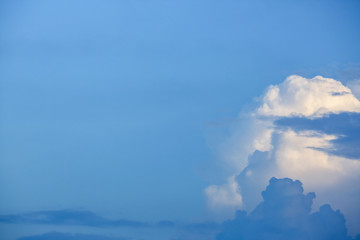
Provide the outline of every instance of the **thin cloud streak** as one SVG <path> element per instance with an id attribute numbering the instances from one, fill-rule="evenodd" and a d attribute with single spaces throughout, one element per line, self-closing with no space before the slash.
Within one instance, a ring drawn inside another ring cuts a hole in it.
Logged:
<path id="1" fill-rule="evenodd" d="M 41 224 L 64 225 L 78 225 L 96 227 L 129 227 L 140 228 L 149 227 L 149 224 L 142 222 L 123 219 L 112 220 L 101 217 L 92 212 L 88 211 L 68 210 L 54 210 L 52 211 L 40 211 L 22 214 L 0 215 L 0 223 L 17 224 L 23 223 L 32 224 Z"/>

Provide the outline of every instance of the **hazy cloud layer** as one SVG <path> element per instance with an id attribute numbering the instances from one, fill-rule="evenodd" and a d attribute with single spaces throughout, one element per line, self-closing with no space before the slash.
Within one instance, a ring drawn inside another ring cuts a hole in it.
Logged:
<path id="1" fill-rule="evenodd" d="M 27 236 L 19 238 L 18 240 L 125 240 L 129 238 L 108 237 L 99 235 L 79 234 L 62 233 L 56 232 L 50 232 L 44 234 L 31 236 Z"/>
<path id="2" fill-rule="evenodd" d="M 123 237 L 119 238 L 111 238 L 104 235 L 93 235 L 82 232 L 76 234 L 68 233 L 66 229 L 70 232 L 74 232 L 74 227 L 84 226 L 88 230 L 101 230 L 100 234 L 114 233 L 114 228 L 121 227 L 121 233 L 128 233 L 123 236 L 129 235 L 129 228 L 138 233 L 134 239 L 143 239 L 144 235 L 148 239 L 152 239 L 153 235 L 163 235 L 162 239 L 166 236 L 171 236 L 175 239 L 198 239 L 213 239 L 215 235 L 220 229 L 220 224 L 212 221 L 188 222 L 180 222 L 165 220 L 152 223 L 147 223 L 139 221 L 122 220 L 111 220 L 100 216 L 90 211 L 68 210 L 54 210 L 52 211 L 40 211 L 21 214 L 0 215 L 0 224 L 42 225 L 48 225 L 43 234 L 38 235 L 24 236 L 17 240 L 56 240 L 60 239 L 65 240 L 81 239 L 86 240 L 119 240 L 128 239 Z"/>
<path id="3" fill-rule="evenodd" d="M 239 239 L 246 240 L 251 239 L 286 240 L 290 239 L 303 240 L 348 240 L 352 239 L 347 233 L 344 216 L 339 210 L 334 211 L 329 205 L 325 205 L 321 206 L 319 211 L 310 214 L 313 200 L 315 197 L 315 193 L 311 192 L 305 195 L 303 192 L 302 182 L 298 181 L 294 181 L 288 178 L 282 179 L 272 178 L 266 190 L 262 192 L 263 201 L 248 215 L 245 211 L 237 211 L 235 219 L 223 222 L 222 231 L 217 236 L 216 240 L 232 240 Z"/>
<path id="4" fill-rule="evenodd" d="M 110 220 L 97 215 L 95 213 L 88 211 L 66 210 L 56 210 L 52 211 L 40 211 L 22 214 L 4 215 L 0 215 L 0 223 L 5 223 L 16 224 L 23 223 L 42 224 L 65 225 L 77 225 L 97 227 L 133 227 L 140 228 L 149 226 L 147 223 L 122 219 L 114 220 Z"/>
<path id="5" fill-rule="evenodd" d="M 287 177 L 298 179 L 303 182 L 307 189 L 316 192 L 318 196 L 314 203 L 315 209 L 325 203 L 329 203 L 334 207 L 341 210 L 346 215 L 348 228 L 352 234 L 360 233 L 360 226 L 356 223 L 360 222 L 360 186 L 354 183 L 360 182 L 360 151 L 359 147 L 360 125 L 360 102 L 355 96 L 350 88 L 346 87 L 340 82 L 333 79 L 318 76 L 312 79 L 307 79 L 296 75 L 288 77 L 282 84 L 269 87 L 263 97 L 258 108 L 253 110 L 248 116 L 243 117 L 239 124 L 244 124 L 239 132 L 233 132 L 235 137 L 228 142 L 233 148 L 223 153 L 225 157 L 224 164 L 235 166 L 231 175 L 220 185 L 209 186 L 205 191 L 212 209 L 218 208 L 218 212 L 228 209 L 230 204 L 234 202 L 233 209 L 244 209 L 251 212 L 261 200 L 259 193 L 266 185 L 269 178 L 274 177 L 282 178 Z M 217 196 L 226 196 L 221 199 Z M 232 159 L 231 163 L 228 159 Z"/>

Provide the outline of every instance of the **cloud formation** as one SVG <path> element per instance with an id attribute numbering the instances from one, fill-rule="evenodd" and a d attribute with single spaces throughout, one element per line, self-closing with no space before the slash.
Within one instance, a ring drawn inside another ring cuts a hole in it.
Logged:
<path id="1" fill-rule="evenodd" d="M 148 227 L 149 225 L 143 222 L 127 220 L 126 219 L 110 220 L 97 215 L 94 213 L 89 211 L 67 210 L 54 210 L 50 211 L 40 211 L 22 214 L 4 215 L 0 215 L 0 223 L 17 224 L 24 223 L 41 224 L 64 225 L 77 225 L 97 227 L 136 227 L 134 228 Z"/>
<path id="2" fill-rule="evenodd" d="M 228 180 L 222 185 L 211 185 L 205 191 L 211 204 L 214 200 L 218 192 L 225 196 L 236 196 L 237 199 L 241 199 L 241 204 L 232 205 L 236 208 L 252 211 L 262 199 L 258 194 L 264 188 L 271 177 L 283 178 L 288 177 L 302 181 L 309 190 L 317 193 L 317 198 L 314 202 L 315 209 L 325 203 L 329 203 L 334 207 L 341 210 L 345 215 L 350 232 L 354 234 L 360 233 L 360 226 L 356 223 L 360 222 L 360 186 L 354 183 L 360 182 L 360 151 L 359 147 L 360 125 L 360 102 L 352 92 L 352 90 L 336 80 L 319 76 L 309 79 L 294 75 L 289 77 L 282 83 L 268 88 L 261 101 L 258 108 L 254 109 L 247 117 L 247 121 L 243 121 L 238 124 L 246 124 L 241 129 L 250 129 L 248 134 L 244 132 L 234 133 L 240 136 L 244 133 L 242 138 L 235 138 L 231 144 L 239 149 L 248 149 L 245 158 L 243 154 L 234 154 L 234 162 L 238 163 L 239 168 L 235 168 L 231 175 L 226 179 L 233 179 L 232 186 L 236 185 L 235 191 L 229 187 Z M 226 199 L 223 205 L 220 200 L 215 203 L 218 208 L 229 208 L 230 199 Z M 209 188 L 213 191 L 209 195 Z"/>
<path id="3" fill-rule="evenodd" d="M 263 201 L 248 215 L 245 211 L 237 211 L 235 219 L 225 221 L 222 226 L 222 230 L 217 236 L 216 240 L 233 240 L 237 239 L 248 240 L 252 239 L 285 240 L 291 239 L 302 240 L 348 240 L 352 239 L 347 233 L 344 216 L 339 210 L 334 211 L 329 205 L 325 205 L 321 206 L 319 211 L 310 214 L 315 193 L 311 192 L 305 195 L 303 192 L 302 182 L 298 181 L 294 181 L 288 178 L 280 179 L 272 178 L 265 191 L 262 192 Z"/>

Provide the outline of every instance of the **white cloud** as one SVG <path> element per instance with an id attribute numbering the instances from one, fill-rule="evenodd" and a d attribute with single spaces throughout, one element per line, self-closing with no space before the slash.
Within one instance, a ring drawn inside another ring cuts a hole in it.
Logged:
<path id="1" fill-rule="evenodd" d="M 227 212 L 230 214 L 234 212 L 233 211 L 242 206 L 242 197 L 238 191 L 238 185 L 235 179 L 235 175 L 228 178 L 226 183 L 222 185 L 214 185 L 208 186 L 205 190 L 205 192 L 208 197 L 209 206 L 215 211 L 220 209 L 222 213 Z"/>
<path id="2" fill-rule="evenodd" d="M 333 187 L 349 174 L 356 174 L 360 173 L 360 162 L 342 157 L 331 155 L 324 151 L 320 151 L 317 149 L 331 149 L 332 147 L 330 140 L 336 139 L 336 137 L 331 135 L 321 134 L 310 131 L 303 131 L 299 133 L 289 130 L 279 134 L 279 140 L 274 151 L 278 173 L 275 173 L 280 177 L 290 177 L 301 180 L 307 187 L 310 191 L 314 191 L 327 189 L 331 191 Z"/>
<path id="3" fill-rule="evenodd" d="M 295 75 L 289 77 L 281 84 L 277 86 L 270 86 L 263 99 L 263 104 L 257 111 L 258 115 L 269 116 L 284 116 L 301 115 L 309 117 L 320 117 L 325 114 L 329 113 L 352 112 L 360 112 L 360 102 L 352 93 L 350 89 L 342 85 L 342 83 L 333 79 L 317 76 L 311 79 L 308 79 Z"/>
<path id="4" fill-rule="evenodd" d="M 328 202 L 335 208 L 341 209 L 347 218 L 350 231 L 360 233 L 360 228 L 356 226 L 356 222 L 360 221 L 360 207 L 354 206 L 354 202 L 360 202 L 360 196 L 355 194 L 360 192 L 360 186 L 354 182 L 360 183 L 360 161 L 330 154 L 320 149 L 330 150 L 336 147 L 331 142 L 340 136 L 325 134 L 315 130 L 294 131 L 291 127 L 279 129 L 275 127 L 274 121 L 283 117 L 301 116 L 308 119 L 312 119 L 324 117 L 328 114 L 336 114 L 344 112 L 360 113 L 360 102 L 354 95 L 352 91 L 357 92 L 358 82 L 350 86 L 352 90 L 336 80 L 319 76 L 309 79 L 294 75 L 289 77 L 279 85 L 269 87 L 259 108 L 255 110 L 250 121 L 242 123 L 253 132 L 247 134 L 243 139 L 235 138 L 236 142 L 231 142 L 232 146 L 247 144 L 246 149 L 251 149 L 247 153 L 249 158 L 256 150 L 269 153 L 255 163 L 249 162 L 247 158 L 233 158 L 241 168 L 234 170 L 233 174 L 239 176 L 236 183 L 233 176 L 228 179 L 226 184 L 219 186 L 213 185 L 207 188 L 206 192 L 212 209 L 232 206 L 250 211 L 252 206 L 256 205 L 260 199 L 258 190 L 265 188 L 270 177 L 288 177 L 302 181 L 307 190 L 316 192 L 318 197 L 315 201 L 315 207 Z"/>

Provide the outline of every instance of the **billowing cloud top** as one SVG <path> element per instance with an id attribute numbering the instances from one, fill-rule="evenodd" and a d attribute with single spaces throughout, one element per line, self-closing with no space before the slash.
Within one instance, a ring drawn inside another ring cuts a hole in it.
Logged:
<path id="1" fill-rule="evenodd" d="M 257 111 L 258 114 L 266 116 L 286 116 L 301 115 L 309 117 L 320 117 L 324 114 L 330 113 L 351 112 L 360 112 L 360 102 L 352 93 L 350 89 L 346 87 L 340 82 L 333 79 L 317 76 L 311 79 L 307 79 L 296 75 L 292 75 L 285 80 L 282 84 L 275 86 L 270 86 L 263 99 L 263 104 Z"/>

